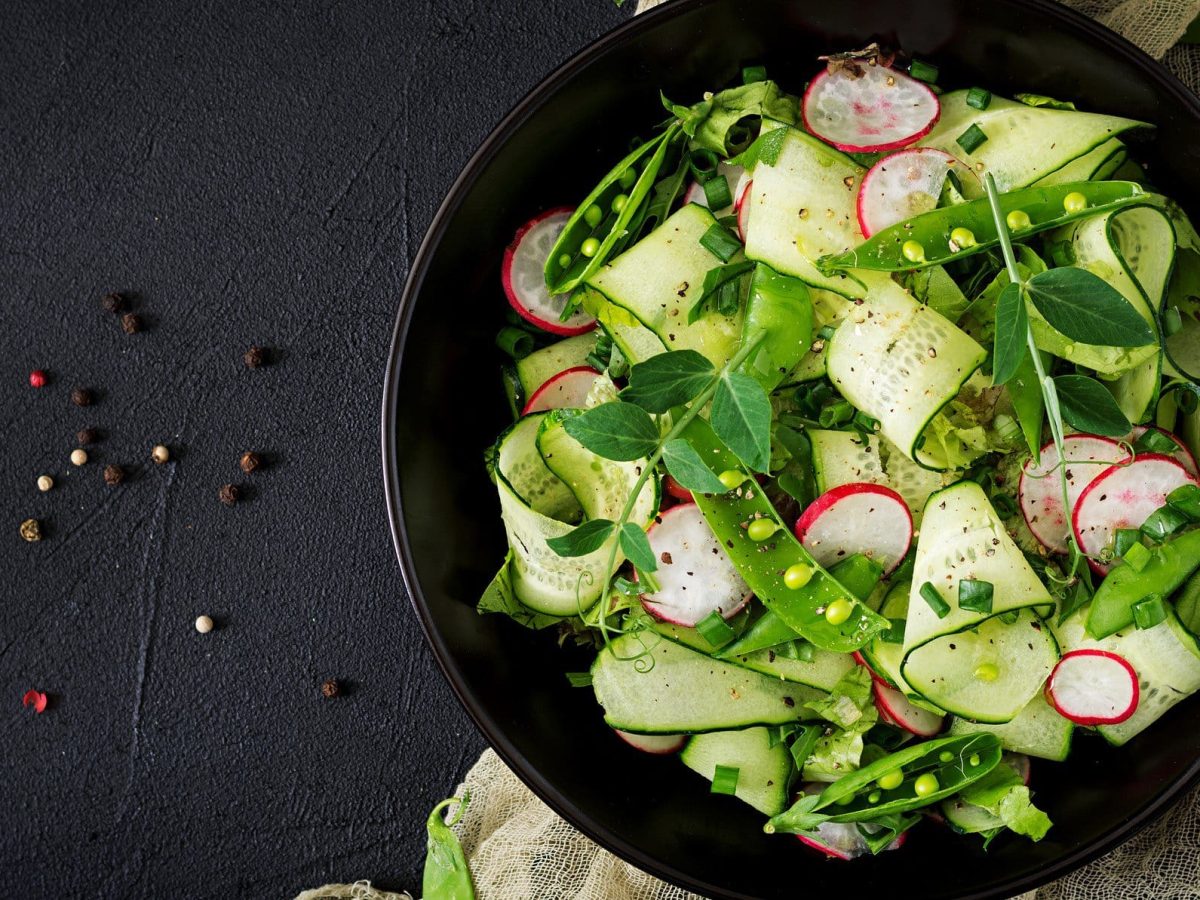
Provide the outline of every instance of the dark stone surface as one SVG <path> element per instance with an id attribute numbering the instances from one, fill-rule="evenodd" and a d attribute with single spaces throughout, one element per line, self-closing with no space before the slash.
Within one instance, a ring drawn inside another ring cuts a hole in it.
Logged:
<path id="1" fill-rule="evenodd" d="M 628 15 L 605 0 L 398 2 L 58 2 L 8 0 L 0 12 L 0 527 L 0 897 L 290 897 L 304 887 L 358 878 L 418 890 L 426 811 L 455 786 L 484 745 L 436 669 L 404 596 L 387 529 L 378 450 L 378 409 L 390 327 L 409 261 L 441 197 L 468 156 L 507 109 L 555 65 Z M 129 336 L 99 302 L 107 290 L 133 291 L 147 330 Z M 83 469 L 68 464 L 77 430 L 91 424 L 104 433 Z M 249 371 L 241 356 L 252 343 L 272 348 L 272 365 Z M 31 686 L 52 695 L 43 716 L 19 705 Z M 28 516 L 43 521 L 45 540 L 27 545 L 17 527 Z M 247 448 L 262 452 L 270 464 L 245 476 L 237 461 Z M 243 486 L 243 502 L 227 509 L 217 492 L 228 481 Z M 77 384 L 95 389 L 95 405 L 77 409 L 68 397 Z M 126 482 L 108 487 L 101 476 L 107 462 L 126 466 Z M 148 456 L 159 441 L 170 445 L 174 461 L 157 467 Z M 343 695 L 324 700 L 319 684 L 341 678 Z M 27 386 L 34 367 L 52 376 L 41 391 Z M 202 612 L 218 621 L 208 636 L 192 628 Z M 34 487 L 42 472 L 57 479 L 49 494 Z"/>

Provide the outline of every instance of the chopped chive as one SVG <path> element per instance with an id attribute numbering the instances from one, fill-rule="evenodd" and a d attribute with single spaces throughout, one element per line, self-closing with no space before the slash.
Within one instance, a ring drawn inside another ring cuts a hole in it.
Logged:
<path id="1" fill-rule="evenodd" d="M 1135 451 L 1155 453 L 1170 455 L 1174 453 L 1178 448 L 1174 441 L 1164 433 L 1154 428 L 1147 428 L 1145 432 L 1137 438 L 1133 445 Z"/>
<path id="2" fill-rule="evenodd" d="M 791 744 L 789 749 L 798 772 L 802 771 L 807 760 L 812 754 L 816 744 L 822 734 L 823 728 L 817 725 L 807 725 L 800 728 L 796 738 Z"/>
<path id="3" fill-rule="evenodd" d="M 937 66 L 915 59 L 911 63 L 909 69 L 909 75 L 915 79 L 930 84 L 936 82 L 939 74 L 939 70 Z"/>
<path id="4" fill-rule="evenodd" d="M 742 79 L 744 85 L 767 80 L 767 72 L 765 66 L 759 65 L 743 67 L 742 72 Z"/>
<path id="5" fill-rule="evenodd" d="M 495 342 L 498 347 L 514 359 L 521 359 L 527 356 L 532 352 L 534 343 L 532 335 L 523 329 L 510 326 L 506 326 L 499 331 L 496 337 Z"/>
<path id="6" fill-rule="evenodd" d="M 822 428 L 829 428 L 852 421 L 856 413 L 855 409 L 848 401 L 839 400 L 822 408 L 818 416 L 818 422 Z"/>
<path id="7" fill-rule="evenodd" d="M 711 793 L 729 795 L 735 795 L 740 773 L 740 768 L 735 766 L 728 766 L 717 764 L 715 768 L 711 788 Z"/>
<path id="8" fill-rule="evenodd" d="M 978 110 L 986 110 L 990 104 L 992 97 L 991 92 L 985 89 L 977 87 L 973 87 L 967 92 L 966 101 L 967 105 Z"/>
<path id="9" fill-rule="evenodd" d="M 943 618 L 950 613 L 950 606 L 941 596 L 931 582 L 925 582 L 921 587 L 919 591 L 920 595 L 939 618 Z"/>
<path id="10" fill-rule="evenodd" d="M 592 676 L 590 672 L 566 672 L 566 677 L 571 686 L 576 687 L 586 687 L 592 685 Z"/>
<path id="11" fill-rule="evenodd" d="M 1189 387 L 1185 387 L 1180 390 L 1177 401 L 1180 411 L 1187 415 L 1191 415 L 1195 413 L 1200 406 L 1200 400 L 1196 391 Z"/>
<path id="12" fill-rule="evenodd" d="M 875 432 L 880 426 L 880 421 L 860 411 L 856 411 L 852 420 L 852 424 L 858 429 L 869 432 Z"/>
<path id="13" fill-rule="evenodd" d="M 998 615 L 998 619 L 1003 623 L 1007 625 L 1015 624 L 1019 616 L 1019 611 L 1013 610 Z"/>
<path id="14" fill-rule="evenodd" d="M 1171 536 L 1190 523 L 1189 518 L 1171 506 L 1166 505 L 1152 513 L 1141 525 L 1140 531 L 1153 541 L 1160 542 Z"/>
<path id="15" fill-rule="evenodd" d="M 1065 267 L 1074 265 L 1076 259 L 1073 245 L 1067 241 L 1056 241 L 1050 245 L 1049 251 L 1051 259 L 1056 267 Z"/>
<path id="16" fill-rule="evenodd" d="M 814 656 L 814 646 L 809 642 L 802 639 L 795 639 L 776 646 L 773 651 L 778 657 L 806 662 L 811 662 Z"/>
<path id="17" fill-rule="evenodd" d="M 721 647 L 730 642 L 736 635 L 735 631 L 725 620 L 718 611 L 715 610 L 697 623 L 696 629 L 701 636 L 714 649 Z"/>
<path id="18" fill-rule="evenodd" d="M 980 580 L 964 579 L 959 582 L 959 591 L 958 604 L 960 609 L 991 614 L 993 606 L 994 587 L 991 582 Z"/>
<path id="19" fill-rule="evenodd" d="M 702 182 L 716 174 L 719 161 L 717 156 L 713 151 L 706 149 L 694 150 L 689 156 L 688 161 L 693 175 L 697 180 Z"/>
<path id="20" fill-rule="evenodd" d="M 904 639 L 904 634 L 906 626 L 906 619 L 899 618 L 889 620 L 890 624 L 889 629 L 881 635 L 881 639 L 887 643 L 902 644 Z"/>
<path id="21" fill-rule="evenodd" d="M 824 325 L 817 331 L 817 337 L 822 340 L 827 340 L 833 337 L 836 330 L 834 326 L 830 325 Z"/>
<path id="22" fill-rule="evenodd" d="M 1181 313 L 1177 307 L 1170 307 L 1163 312 L 1163 328 L 1168 337 L 1176 334 L 1181 330 L 1183 326 Z"/>
<path id="23" fill-rule="evenodd" d="M 956 143 L 967 153 L 971 153 L 988 140 L 987 136 L 977 124 L 973 124 L 956 139 Z"/>
<path id="24" fill-rule="evenodd" d="M 1122 528 L 1115 531 L 1113 545 L 1113 552 L 1115 557 L 1123 558 L 1131 547 L 1136 544 L 1140 546 L 1141 534 L 1138 529 L 1130 529 Z"/>
<path id="25" fill-rule="evenodd" d="M 732 204 L 732 197 L 730 192 L 727 177 L 718 174 L 703 182 L 703 188 L 708 206 L 712 210 L 724 209 Z"/>
<path id="26" fill-rule="evenodd" d="M 1132 610 L 1136 627 L 1140 629 L 1149 629 L 1163 622 L 1167 617 L 1167 612 L 1162 597 L 1158 595 L 1152 595 L 1145 600 L 1133 605 Z"/>
<path id="27" fill-rule="evenodd" d="M 723 262 L 727 262 L 743 248 L 741 242 L 724 227 L 717 222 L 704 233 L 699 242 L 702 246 Z"/>
<path id="28" fill-rule="evenodd" d="M 1139 542 L 1130 545 L 1121 556 L 1122 558 L 1134 571 L 1141 572 L 1151 560 L 1152 556 L 1151 552 L 1142 544 Z"/>
<path id="29" fill-rule="evenodd" d="M 1186 484 L 1171 491 L 1167 496 L 1167 503 L 1193 521 L 1200 521 L 1200 486 L 1193 484 Z"/>

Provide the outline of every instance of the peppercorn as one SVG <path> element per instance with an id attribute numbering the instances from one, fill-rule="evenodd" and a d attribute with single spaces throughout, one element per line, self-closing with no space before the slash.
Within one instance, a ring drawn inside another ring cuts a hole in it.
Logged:
<path id="1" fill-rule="evenodd" d="M 48 475 L 42 475 L 37 478 L 36 484 L 40 492 L 47 492 L 53 488 L 54 484 L 53 478 Z"/>
<path id="2" fill-rule="evenodd" d="M 121 316 L 121 326 L 125 333 L 131 335 L 140 332 L 143 328 L 143 322 L 140 316 L 134 313 L 128 312 Z"/>
<path id="3" fill-rule="evenodd" d="M 76 438 L 78 444 L 83 445 L 96 444 L 100 438 L 100 433 L 95 427 L 87 427 L 77 432 Z"/>
<path id="4" fill-rule="evenodd" d="M 215 625 L 213 619 L 207 615 L 199 615 L 195 621 L 195 628 L 198 633 L 206 634 L 212 631 Z"/>
<path id="5" fill-rule="evenodd" d="M 86 464 L 89 458 L 87 452 L 81 448 L 76 448 L 70 455 L 70 462 L 76 466 L 82 466 Z"/>
<path id="6" fill-rule="evenodd" d="M 161 465 L 169 461 L 170 455 L 168 448 L 164 445 L 158 444 L 153 447 L 151 453 L 152 460 L 156 463 Z"/>
<path id="7" fill-rule="evenodd" d="M 45 371 L 38 369 L 31 372 L 29 376 L 29 382 L 32 388 L 42 388 L 47 382 L 47 376 Z"/>
<path id="8" fill-rule="evenodd" d="M 261 467 L 263 461 L 259 454 L 252 451 L 246 451 L 240 458 L 239 464 L 242 471 L 247 474 L 252 473 Z"/>
<path id="9" fill-rule="evenodd" d="M 77 387 L 72 390 L 70 397 L 73 404 L 79 407 L 86 407 L 91 405 L 94 401 L 94 394 L 90 389 L 82 387 Z"/>
<path id="10" fill-rule="evenodd" d="M 255 345 L 246 350 L 243 356 L 244 364 L 251 369 L 258 368 L 268 363 L 266 351 L 262 347 Z"/>
<path id="11" fill-rule="evenodd" d="M 241 492 L 237 485 L 231 484 L 225 484 L 219 490 L 218 495 L 221 503 L 227 506 L 232 506 L 236 504 L 240 498 Z"/>
<path id="12" fill-rule="evenodd" d="M 28 542 L 34 542 L 42 540 L 42 534 L 39 521 L 31 518 L 22 522 L 19 529 L 21 537 Z"/>
<path id="13" fill-rule="evenodd" d="M 331 678 L 323 682 L 321 686 L 322 695 L 326 698 L 333 698 L 338 696 L 340 692 L 340 686 L 337 680 Z"/>
<path id="14" fill-rule="evenodd" d="M 106 484 L 112 486 L 118 485 L 125 479 L 125 472 L 121 466 L 114 464 L 109 464 L 104 467 L 103 473 L 103 477 Z"/>
<path id="15" fill-rule="evenodd" d="M 126 299 L 120 292 L 111 292 L 102 297 L 101 304 L 106 313 L 117 314 L 125 311 L 127 304 Z"/>

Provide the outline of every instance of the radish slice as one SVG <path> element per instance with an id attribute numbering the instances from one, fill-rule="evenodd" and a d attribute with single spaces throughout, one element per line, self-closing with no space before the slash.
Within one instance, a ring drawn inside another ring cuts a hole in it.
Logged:
<path id="1" fill-rule="evenodd" d="M 559 319 L 569 295 L 565 294 L 551 296 L 545 283 L 544 266 L 554 244 L 573 212 L 570 208 L 559 207 L 536 216 L 519 229 L 504 253 L 501 270 L 503 287 L 513 309 L 528 321 L 549 332 L 569 336 L 585 333 L 596 326 L 596 320 L 580 309 L 564 322 Z"/>
<path id="2" fill-rule="evenodd" d="M 678 483 L 670 474 L 665 476 L 663 486 L 666 493 L 670 496 L 683 503 L 693 503 L 694 499 L 691 492 Z"/>
<path id="3" fill-rule="evenodd" d="M 853 554 L 860 553 L 879 562 L 883 567 L 885 576 L 894 570 L 908 552 L 913 530 L 911 514 L 901 496 L 889 488 L 866 482 L 841 485 L 822 494 L 805 510 L 796 523 L 795 532 L 797 538 L 822 567 L 828 567 Z"/>
<path id="4" fill-rule="evenodd" d="M 1032 768 L 1030 757 L 1020 753 L 1004 752 L 1002 756 L 1002 762 L 1010 766 L 1022 780 L 1026 786 L 1030 785 Z"/>
<path id="5" fill-rule="evenodd" d="M 802 113 L 806 130 L 845 152 L 877 152 L 898 149 L 912 144 L 930 131 L 940 115 L 940 101 L 928 86 L 896 70 L 877 65 L 861 66 L 857 75 L 844 69 L 831 74 L 827 69 L 813 78 L 803 98 Z"/>
<path id="6" fill-rule="evenodd" d="M 877 681 L 874 686 L 876 704 L 882 716 L 885 712 L 887 717 L 899 727 L 915 735 L 922 737 L 931 737 L 941 731 L 945 718 L 914 705 L 900 692 Z"/>
<path id="7" fill-rule="evenodd" d="M 1062 716 L 1080 725 L 1118 724 L 1132 716 L 1138 706 L 1140 690 L 1138 677 L 1132 666 L 1123 658 L 1111 652 L 1095 649 L 1082 649 L 1065 654 L 1050 675 L 1045 691 L 1047 699 Z"/>
<path id="8" fill-rule="evenodd" d="M 1068 514 L 1063 509 L 1062 490 L 1057 467 L 1059 458 L 1057 448 L 1050 442 L 1041 448 L 1039 464 L 1035 466 L 1031 458 L 1024 466 L 1018 488 L 1018 498 L 1025 521 L 1031 532 L 1042 545 L 1055 552 L 1064 553 L 1068 551 L 1070 527 Z M 1112 439 L 1088 434 L 1075 434 L 1064 438 L 1064 451 L 1068 462 L 1080 462 L 1077 466 L 1067 465 L 1068 498 L 1073 511 L 1081 493 L 1108 468 L 1098 463 L 1119 463 L 1128 459 L 1128 450 Z"/>
<path id="9" fill-rule="evenodd" d="M 600 373 L 589 366 L 581 366 L 565 370 L 553 376 L 540 386 L 530 398 L 522 413 L 526 416 L 530 413 L 557 409 L 582 408 Z"/>
<path id="10" fill-rule="evenodd" d="M 887 681 L 878 673 L 872 668 L 869 662 L 866 658 L 859 650 L 855 650 L 851 654 L 856 663 L 866 669 L 874 682 L 885 686 L 889 686 Z"/>
<path id="11" fill-rule="evenodd" d="M 753 181 L 748 179 L 743 190 L 735 200 L 735 208 L 737 219 L 737 224 L 739 235 L 744 242 L 746 238 L 748 225 L 748 216 L 750 204 L 747 202 Z"/>
<path id="12" fill-rule="evenodd" d="M 615 734 L 623 741 L 632 747 L 643 752 L 654 755 L 667 755 L 675 753 L 682 749 L 687 739 L 685 735 L 655 735 L 635 734 L 614 729 Z"/>
<path id="13" fill-rule="evenodd" d="M 890 155 L 876 162 L 863 177 L 856 204 L 858 219 L 862 233 L 866 237 L 891 225 L 935 208 L 949 172 L 957 166 L 961 171 L 964 167 L 950 154 L 934 148 L 913 148 Z"/>
<path id="14" fill-rule="evenodd" d="M 1193 477 L 1200 477 L 1200 469 L 1197 465 L 1196 459 L 1184 443 L 1175 435 L 1159 427 L 1139 425 L 1134 428 L 1127 439 L 1131 443 L 1135 442 L 1147 431 L 1152 429 L 1160 433 L 1172 441 L 1179 448 L 1171 454 Z"/>
<path id="15" fill-rule="evenodd" d="M 714 217 L 719 218 L 735 213 L 741 206 L 750 178 L 743 167 L 720 162 L 717 168 L 717 175 L 726 177 L 732 200 L 730 205 L 713 212 Z M 694 203 L 708 208 L 707 197 L 702 184 L 698 182 L 692 182 L 685 193 L 684 198 L 684 203 Z"/>
<path id="16" fill-rule="evenodd" d="M 837 823 L 825 822 L 818 826 L 814 835 L 795 835 L 800 842 L 832 858 L 844 860 L 851 860 L 871 852 L 858 829 L 857 823 Z M 907 831 L 899 834 L 895 840 L 885 848 L 884 852 L 898 849 L 905 843 Z"/>
<path id="17" fill-rule="evenodd" d="M 642 595 L 643 606 L 653 615 L 663 621 L 692 628 L 716 609 L 726 620 L 737 614 L 751 598 L 750 589 L 730 560 L 725 550 L 694 503 L 687 503 L 672 508 L 661 514 L 658 521 L 648 532 L 647 537 L 659 564 L 655 576 L 660 588 L 656 593 Z"/>
<path id="18" fill-rule="evenodd" d="M 1082 550 L 1090 557 L 1097 556 L 1110 545 L 1117 529 L 1138 528 L 1154 512 L 1165 504 L 1167 495 L 1178 486 L 1198 483 L 1179 462 L 1171 457 L 1158 454 L 1143 454 L 1127 465 L 1110 467 L 1094 479 L 1081 494 L 1075 506 L 1072 521 L 1075 536 Z M 1105 573 L 1111 568 L 1089 559 L 1094 569 Z"/>

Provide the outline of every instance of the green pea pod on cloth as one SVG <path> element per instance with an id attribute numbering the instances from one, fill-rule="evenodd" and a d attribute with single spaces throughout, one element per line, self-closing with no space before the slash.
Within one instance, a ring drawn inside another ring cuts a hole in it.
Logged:
<path id="1" fill-rule="evenodd" d="M 449 798 L 433 808 L 427 821 L 427 852 L 423 880 L 423 900 L 475 900 L 476 896 L 470 870 L 461 846 L 452 828 L 461 818 L 469 801 L 469 792 L 464 790 L 461 798 Z M 443 819 L 443 810 L 451 806 L 457 806 L 450 821 Z"/>

